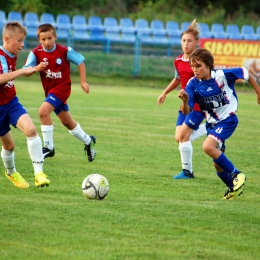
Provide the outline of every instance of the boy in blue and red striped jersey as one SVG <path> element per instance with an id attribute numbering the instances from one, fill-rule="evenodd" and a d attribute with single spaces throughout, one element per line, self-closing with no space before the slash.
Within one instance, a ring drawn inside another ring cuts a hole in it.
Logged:
<path id="1" fill-rule="evenodd" d="M 41 81 L 45 94 L 45 100 L 39 109 L 39 115 L 41 122 L 41 129 L 44 143 L 43 152 L 45 158 L 54 156 L 55 152 L 53 138 L 53 123 L 50 115 L 53 110 L 63 125 L 68 129 L 70 134 L 75 137 L 84 144 L 84 149 L 91 163 L 94 159 L 96 153 L 94 149 L 96 138 L 85 133 L 77 121 L 74 121 L 69 111 L 67 101 L 71 93 L 70 62 L 71 62 L 77 65 L 79 70 L 81 86 L 84 92 L 89 93 L 89 86 L 86 80 L 86 71 L 84 61 L 84 57 L 79 53 L 75 51 L 70 47 L 58 44 L 56 42 L 57 37 L 55 28 L 50 24 L 42 24 L 37 28 L 38 39 L 41 44 L 32 50 L 29 54 L 24 67 L 32 66 L 38 71 L 40 72 Z"/>

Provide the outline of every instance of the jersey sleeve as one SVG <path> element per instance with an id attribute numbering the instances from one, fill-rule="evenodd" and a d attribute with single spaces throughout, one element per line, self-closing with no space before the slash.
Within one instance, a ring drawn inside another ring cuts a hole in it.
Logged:
<path id="1" fill-rule="evenodd" d="M 249 78 L 249 73 L 247 69 L 243 67 L 239 68 L 235 68 L 224 70 L 225 77 L 226 77 L 228 81 L 234 81 L 238 79 L 246 80 L 246 82 Z"/>
<path id="2" fill-rule="evenodd" d="M 6 73 L 8 73 L 8 66 L 6 58 L 4 56 L 0 55 L 0 75 Z"/>
<path id="3" fill-rule="evenodd" d="M 84 56 L 79 53 L 75 51 L 70 47 L 68 47 L 67 58 L 68 61 L 73 63 L 77 65 L 78 66 L 85 60 Z"/>
<path id="4" fill-rule="evenodd" d="M 37 62 L 37 60 L 35 54 L 31 51 L 28 56 L 23 67 L 24 68 L 29 67 L 29 66 L 33 67 L 38 65 Z"/>

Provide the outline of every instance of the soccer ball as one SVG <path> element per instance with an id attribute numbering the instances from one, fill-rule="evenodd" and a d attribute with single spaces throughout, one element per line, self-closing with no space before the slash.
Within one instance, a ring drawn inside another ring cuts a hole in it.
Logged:
<path id="1" fill-rule="evenodd" d="M 89 199 L 96 200 L 103 200 L 108 193 L 109 189 L 109 183 L 108 181 L 103 175 L 95 173 L 96 174 L 92 174 L 88 175 L 83 181 L 82 184 L 82 189 L 83 195 Z"/>

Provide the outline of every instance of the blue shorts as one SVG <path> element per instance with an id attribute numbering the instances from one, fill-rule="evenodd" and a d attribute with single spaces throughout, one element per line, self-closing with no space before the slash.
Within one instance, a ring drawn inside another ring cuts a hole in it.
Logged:
<path id="1" fill-rule="evenodd" d="M 227 118 L 226 119 L 221 121 L 216 124 L 214 124 L 206 123 L 207 135 L 213 137 L 217 142 L 222 143 L 232 135 L 236 128 L 238 124 L 238 119 L 236 115 L 234 113 Z"/>
<path id="2" fill-rule="evenodd" d="M 178 111 L 178 117 L 176 122 L 176 126 L 181 126 L 183 123 L 185 119 L 186 115 L 181 112 L 183 111 Z"/>
<path id="3" fill-rule="evenodd" d="M 0 136 L 3 136 L 11 130 L 10 125 L 10 124 L 14 127 L 16 128 L 17 122 L 19 119 L 23 114 L 27 114 L 27 112 L 26 110 L 19 101 L 18 97 L 16 95 L 8 104 L 0 106 Z"/>
<path id="4" fill-rule="evenodd" d="M 60 112 L 65 111 L 69 111 L 69 108 L 67 104 L 65 104 L 58 98 L 54 95 L 52 94 L 50 94 L 46 97 L 45 102 L 51 103 L 50 104 L 54 107 L 54 111 L 57 116 Z"/>
<path id="5" fill-rule="evenodd" d="M 186 116 L 184 122 L 188 127 L 194 130 L 198 130 L 199 127 L 202 122 L 205 118 L 204 114 L 202 112 L 196 111 L 192 110 L 194 111 L 192 111 L 188 114 Z"/>

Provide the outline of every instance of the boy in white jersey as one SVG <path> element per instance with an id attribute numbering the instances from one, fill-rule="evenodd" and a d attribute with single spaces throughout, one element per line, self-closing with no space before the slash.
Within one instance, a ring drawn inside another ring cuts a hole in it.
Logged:
<path id="1" fill-rule="evenodd" d="M 203 149 L 205 153 L 212 157 L 218 175 L 228 188 L 224 195 L 223 199 L 231 200 L 243 193 L 243 187 L 246 177 L 233 164 L 219 148 L 223 143 L 227 139 L 232 135 L 236 128 L 239 120 L 235 114 L 238 106 L 238 101 L 234 86 L 237 79 L 247 80 L 254 89 L 257 95 L 257 101 L 260 105 L 260 88 L 252 75 L 244 68 L 237 68 L 222 70 L 214 70 L 214 59 L 211 53 L 207 49 L 199 48 L 190 57 L 190 64 L 195 76 L 188 82 L 186 89 L 179 92 L 179 96 L 182 100 L 182 110 L 184 114 L 188 114 L 182 127 L 181 133 L 185 133 L 189 126 L 193 120 L 193 114 L 197 106 L 205 113 L 206 119 L 207 137 L 203 144 Z M 181 134 L 180 143 L 185 142 L 184 134 Z"/>
<path id="2" fill-rule="evenodd" d="M 17 98 L 14 83 L 14 79 L 22 75 L 29 75 L 36 72 L 35 68 L 30 67 L 16 70 L 16 64 L 17 56 L 24 46 L 24 42 L 27 33 L 25 27 L 17 22 L 8 22 L 3 29 L 3 46 L 0 47 L 0 140 L 2 144 L 1 156 L 6 169 L 5 172 L 6 177 L 18 188 L 28 188 L 29 184 L 16 169 L 15 164 L 15 158 L 14 151 L 15 145 L 11 135 L 11 130 L 10 125 L 21 130 L 25 135 L 27 139 L 27 144 L 30 157 L 34 168 L 35 182 L 36 187 L 48 186 L 50 182 L 47 177 L 43 172 L 43 157 L 41 145 L 41 140 L 37 133 L 36 128 L 27 112 Z"/>

